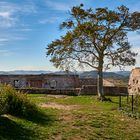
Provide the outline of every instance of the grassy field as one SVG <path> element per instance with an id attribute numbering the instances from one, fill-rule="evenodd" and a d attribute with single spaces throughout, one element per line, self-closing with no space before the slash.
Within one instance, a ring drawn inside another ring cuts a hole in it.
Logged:
<path id="1" fill-rule="evenodd" d="M 20 118 L 9 115 L 5 115 L 0 117 L 0 140 L 99 140 L 109 139 L 118 140 L 140 140 L 140 120 L 128 117 L 121 113 L 118 109 L 118 97 L 112 97 L 112 102 L 98 102 L 95 96 L 56 96 L 38 95 L 40 94 L 32 95 L 30 93 L 29 98 L 38 105 L 42 112 L 41 114 L 37 114 L 36 117 L 26 118 Z"/>

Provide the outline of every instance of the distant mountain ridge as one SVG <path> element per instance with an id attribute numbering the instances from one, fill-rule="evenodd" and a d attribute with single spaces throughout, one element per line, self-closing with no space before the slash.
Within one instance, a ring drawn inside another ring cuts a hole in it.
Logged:
<path id="1" fill-rule="evenodd" d="M 22 70 L 16 70 L 14 71 L 0 71 L 0 75 L 15 75 L 13 74 L 17 75 L 15 74 L 19 75 L 34 74 L 32 75 L 41 74 L 50 74 L 48 73 L 55 74 L 61 74 L 59 75 L 68 74 L 66 73 L 71 74 L 78 74 L 80 78 L 96 78 L 97 76 L 97 71 L 90 71 L 76 72 L 77 73 L 73 72 L 59 71 L 52 72 L 54 71 L 49 71 L 41 70 L 37 71 L 33 70 L 32 71 Z M 130 73 L 130 71 L 117 71 L 115 72 L 103 72 L 103 77 L 106 78 L 121 79 L 128 77 L 129 77 Z"/>
<path id="2" fill-rule="evenodd" d="M 31 74 L 42 74 L 53 73 L 50 71 L 42 71 L 44 70 L 37 71 L 32 71 L 20 70 L 16 70 L 14 71 L 0 71 L 0 75 L 15 75 L 13 74 L 18 75 Z"/>
<path id="3" fill-rule="evenodd" d="M 116 72 L 103 72 L 103 77 L 105 78 L 120 79 L 128 78 L 130 74 L 130 72 L 128 71 L 118 71 Z M 97 71 L 85 71 L 86 72 L 82 72 L 80 75 L 81 78 L 93 78 L 97 77 Z"/>
<path id="4" fill-rule="evenodd" d="M 114 73 L 124 76 L 129 76 L 131 71 L 118 71 Z"/>

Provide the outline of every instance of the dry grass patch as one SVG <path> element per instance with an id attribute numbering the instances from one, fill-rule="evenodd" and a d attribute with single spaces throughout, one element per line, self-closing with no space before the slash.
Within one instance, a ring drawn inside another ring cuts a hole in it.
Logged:
<path id="1" fill-rule="evenodd" d="M 54 103 L 44 103 L 40 105 L 41 107 L 46 108 L 60 109 L 65 110 L 75 110 L 79 108 L 79 106 L 77 105 L 65 105 Z"/>

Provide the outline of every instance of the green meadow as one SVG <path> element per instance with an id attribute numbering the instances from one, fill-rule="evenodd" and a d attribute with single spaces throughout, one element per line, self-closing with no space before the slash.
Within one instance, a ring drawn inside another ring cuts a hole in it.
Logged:
<path id="1" fill-rule="evenodd" d="M 97 101 L 96 96 L 53 96 L 42 94 L 29 94 L 28 96 L 31 101 L 35 103 L 38 107 L 40 111 L 35 115 L 31 115 L 27 117 L 16 117 L 13 115 L 2 115 L 0 118 L 0 140 L 103 140 L 107 139 L 118 140 L 140 140 L 140 119 L 131 118 L 119 111 L 118 106 L 119 97 L 110 97 L 112 100 L 112 102 L 101 102 Z"/>

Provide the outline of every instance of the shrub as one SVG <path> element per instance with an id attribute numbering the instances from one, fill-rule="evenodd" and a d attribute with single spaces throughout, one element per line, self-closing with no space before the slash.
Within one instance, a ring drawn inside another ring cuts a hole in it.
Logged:
<path id="1" fill-rule="evenodd" d="M 5 114 L 7 112 L 8 106 L 7 97 L 5 92 L 4 91 L 2 86 L 0 86 L 0 115 Z"/>
<path id="2" fill-rule="evenodd" d="M 8 85 L 9 86 L 3 85 L 5 86 L 0 86 L 0 104 L 1 110 L 0 114 L 4 114 L 5 113 L 17 116 L 29 116 L 33 114 L 37 111 L 37 108 L 35 104 L 34 104 L 28 99 L 26 94 L 19 91 L 16 91 L 15 89 Z"/>

